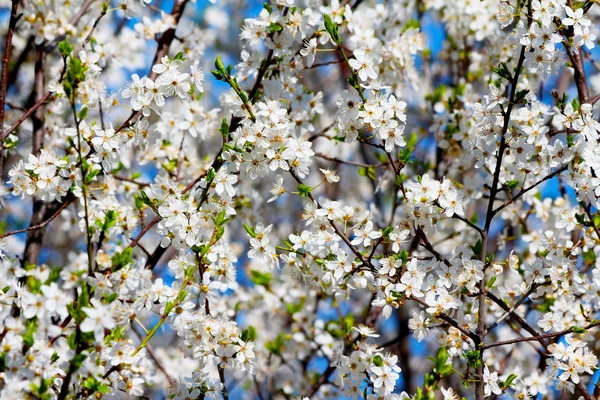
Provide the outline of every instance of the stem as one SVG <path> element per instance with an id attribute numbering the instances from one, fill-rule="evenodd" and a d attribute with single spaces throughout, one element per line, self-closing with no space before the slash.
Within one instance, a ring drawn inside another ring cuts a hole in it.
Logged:
<path id="1" fill-rule="evenodd" d="M 87 167 L 84 166 L 81 148 L 82 135 L 79 128 L 79 122 L 74 99 L 71 103 L 72 112 L 74 117 L 75 125 L 78 137 L 78 143 L 77 148 L 82 177 L 82 194 L 84 206 L 86 234 L 87 240 L 88 264 L 88 274 L 93 275 L 93 247 L 92 238 L 89 221 L 89 213 L 87 197 L 87 186 L 86 181 L 87 171 Z"/>
<path id="2" fill-rule="evenodd" d="M 365 101 L 366 103 L 366 98 L 362 90 L 362 87 L 360 86 L 359 79 L 355 73 L 352 67 L 350 66 L 349 61 L 345 52 L 342 45 L 339 45 L 338 48 L 343 57 L 344 61 L 350 72 L 353 77 L 354 81 L 356 84 L 356 88 L 364 104 Z"/>
<path id="3" fill-rule="evenodd" d="M 497 159 L 493 177 L 493 182 L 490 191 L 490 197 L 488 203 L 484 228 L 482 234 L 482 247 L 480 260 L 485 264 L 487 255 L 487 248 L 491 223 L 494 216 L 493 208 L 496 197 L 498 193 L 499 181 L 504 153 L 507 147 L 506 135 L 509 126 L 511 114 L 515 104 L 514 103 L 518 81 L 525 57 L 526 46 L 521 46 L 520 53 L 515 72 L 512 78 L 509 100 L 506 112 L 504 114 L 504 119 Z M 478 310 L 478 328 L 477 328 L 479 339 L 475 344 L 482 346 L 485 336 L 485 296 L 486 292 L 485 265 L 483 266 L 484 276 L 479 283 Z M 483 356 L 484 352 L 484 348 L 480 347 L 479 360 L 480 361 L 476 371 L 480 379 L 483 376 L 484 364 Z M 475 391 L 476 399 L 481 400 L 484 398 L 484 386 L 483 382 L 477 382 Z M 531 7 L 531 1 L 529 1 L 529 7 Z"/>
<path id="4" fill-rule="evenodd" d="M 489 348 L 507 345 L 517 343 L 531 341 L 536 341 L 540 342 L 544 339 L 556 338 L 573 332 L 575 330 L 572 328 L 556 332 L 544 334 L 539 334 L 534 336 L 517 338 L 488 344 L 481 347 L 486 349 Z M 587 330 L 600 325 L 600 321 L 596 321 L 581 329 Z"/>
<path id="5" fill-rule="evenodd" d="M 161 315 L 160 319 L 156 325 L 148 332 L 146 336 L 140 344 L 135 350 L 132 354 L 132 356 L 136 355 L 139 351 L 147 345 L 150 340 L 167 319 L 170 313 L 166 309 L 165 312 Z M 171 310 L 177 307 L 181 302 L 181 295 L 186 289 L 192 277 L 188 276 L 183 283 L 178 293 L 171 309 Z"/>
<path id="6" fill-rule="evenodd" d="M 222 389 L 222 394 L 224 398 L 224 400 L 229 400 L 229 397 L 227 389 L 226 384 L 224 373 L 224 368 L 220 366 L 218 367 L 219 377 L 221 382 L 223 386 Z"/>
<path id="7" fill-rule="evenodd" d="M 362 263 L 364 265 L 369 266 L 373 270 L 375 269 L 370 262 L 360 253 L 356 247 L 352 245 L 350 241 L 347 237 L 337 226 L 333 220 L 327 220 L 337 234 L 352 251 L 356 256 Z M 291 167 L 289 171 L 292 176 L 299 184 L 304 184 Z M 311 192 L 308 197 L 320 208 L 322 208 L 321 206 L 314 197 Z"/>

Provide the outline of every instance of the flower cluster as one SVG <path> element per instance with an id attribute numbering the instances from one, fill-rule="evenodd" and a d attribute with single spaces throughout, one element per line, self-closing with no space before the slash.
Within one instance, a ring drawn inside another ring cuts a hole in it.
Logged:
<path id="1" fill-rule="evenodd" d="M 232 0 L 205 3 L 185 0 L 167 4 L 145 0 L 22 2 L 0 2 L 3 65 L 0 86 L 0 320 L 0 398 L 72 399 L 133 397 L 183 399 L 271 398 L 276 399 L 481 399 L 494 396 L 559 398 L 560 391 L 590 400 L 597 367 L 600 278 L 600 76 L 594 51 L 600 14 L 594 1 L 536 0 L 429 0 L 414 2 L 270 0 L 257 9 Z"/>

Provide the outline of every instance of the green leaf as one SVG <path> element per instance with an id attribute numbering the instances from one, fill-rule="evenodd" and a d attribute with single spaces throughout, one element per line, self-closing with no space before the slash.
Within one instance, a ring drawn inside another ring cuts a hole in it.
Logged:
<path id="1" fill-rule="evenodd" d="M 384 364 L 383 360 L 381 356 L 381 355 L 378 354 L 374 356 L 372 360 L 373 364 L 379 367 L 383 366 Z"/>
<path id="2" fill-rule="evenodd" d="M 211 72 L 216 79 L 220 81 L 224 81 L 224 75 L 220 72 L 216 70 L 211 70 Z"/>
<path id="3" fill-rule="evenodd" d="M 222 226 L 227 220 L 226 215 L 226 211 L 224 208 L 218 215 L 215 221 L 215 224 L 218 226 Z"/>
<path id="4" fill-rule="evenodd" d="M 328 32 L 332 39 L 338 46 L 341 45 L 342 41 L 339 35 L 338 30 L 338 25 L 335 23 L 333 21 L 329 15 L 325 14 L 324 17 L 324 23 L 326 31 Z"/>
<path id="5" fill-rule="evenodd" d="M 401 162 L 407 164 L 410 159 L 414 150 L 412 147 L 406 147 L 399 151 L 399 155 L 398 157 Z"/>
<path id="6" fill-rule="evenodd" d="M 478 368 L 481 364 L 480 357 L 480 352 L 477 350 L 471 350 L 464 353 L 464 357 L 467 361 L 469 366 L 474 368 Z"/>
<path id="7" fill-rule="evenodd" d="M 117 217 L 117 212 L 114 210 L 108 210 L 106 213 L 104 222 L 101 227 L 104 232 L 108 232 L 108 230 L 112 227 L 116 225 Z"/>
<path id="8" fill-rule="evenodd" d="M 298 192 L 301 197 L 309 197 L 313 188 L 310 186 L 302 184 L 299 184 L 297 187 Z"/>
<path id="9" fill-rule="evenodd" d="M 71 333 L 68 338 L 68 343 L 69 347 L 71 350 L 75 350 L 76 344 L 76 333 L 75 331 Z"/>
<path id="10" fill-rule="evenodd" d="M 222 136 L 223 137 L 227 137 L 229 133 L 229 126 L 226 118 L 223 118 L 223 119 L 221 123 L 220 132 Z"/>
<path id="11" fill-rule="evenodd" d="M 141 196 L 136 193 L 134 193 L 134 195 L 135 205 L 138 210 L 140 210 L 144 207 L 145 203 Z"/>
<path id="12" fill-rule="evenodd" d="M 402 261 L 403 266 L 407 261 L 409 253 L 405 250 L 401 250 L 403 251 L 400 254 L 400 258 Z"/>
<path id="13" fill-rule="evenodd" d="M 470 248 L 473 252 L 476 258 L 479 258 L 481 254 L 482 248 L 482 241 L 480 240 L 478 240 L 474 246 L 469 246 Z"/>
<path id="14" fill-rule="evenodd" d="M 510 180 L 506 182 L 505 185 L 509 190 L 512 190 L 518 187 L 520 183 L 520 180 Z"/>
<path id="15" fill-rule="evenodd" d="M 214 179 L 216 175 L 216 173 L 215 169 L 211 167 L 207 172 L 207 180 L 208 182 L 212 182 Z"/>
<path id="16" fill-rule="evenodd" d="M 269 31 L 272 33 L 280 32 L 283 28 L 281 24 L 278 22 L 271 22 L 269 27 Z"/>
<path id="17" fill-rule="evenodd" d="M 359 176 L 363 176 L 367 177 L 372 180 L 375 180 L 376 176 L 376 171 L 375 167 L 371 166 L 369 167 L 359 167 L 358 172 Z"/>
<path id="18" fill-rule="evenodd" d="M 243 330 L 241 337 L 242 341 L 246 342 L 251 341 L 255 341 L 257 336 L 256 330 L 253 326 L 249 326 L 248 328 Z"/>
<path id="19" fill-rule="evenodd" d="M 87 106 L 83 106 L 85 107 L 82 107 L 78 114 L 78 119 L 80 120 L 84 120 L 87 116 L 88 114 L 88 110 Z"/>
<path id="20" fill-rule="evenodd" d="M 112 263 L 112 271 L 114 272 L 128 265 L 132 262 L 132 247 L 128 247 L 120 253 L 115 253 L 111 259 Z"/>
<path id="21" fill-rule="evenodd" d="M 220 225 L 222 226 L 218 226 L 215 236 L 215 242 L 219 241 L 223 236 L 224 234 L 225 229 L 224 226 Z M 208 250 L 208 245 L 207 248 Z"/>
<path id="22" fill-rule="evenodd" d="M 68 38 L 64 38 L 66 39 L 58 43 L 58 49 L 60 53 L 63 58 L 67 58 L 71 53 L 74 49 L 74 45 L 69 44 Z"/>
<path id="23" fill-rule="evenodd" d="M 250 278 L 253 283 L 260 286 L 268 286 L 272 278 L 271 273 L 267 272 L 263 273 L 255 270 L 251 270 L 250 273 Z"/>
<path id="24" fill-rule="evenodd" d="M 436 362 L 436 368 L 438 369 L 447 364 L 448 359 L 448 355 L 447 350 L 445 347 L 441 347 L 438 351 Z"/>
<path id="25" fill-rule="evenodd" d="M 38 322 L 36 317 L 33 317 L 25 322 L 26 327 L 26 331 L 23 335 L 23 342 L 26 348 L 27 349 L 28 349 L 33 346 L 35 340 L 34 339 L 34 334 L 36 333 L 38 326 Z"/>
<path id="26" fill-rule="evenodd" d="M 154 205 L 153 202 L 146 193 L 145 191 L 141 191 L 140 193 L 141 195 L 141 199 L 143 203 L 153 208 Z"/>
<path id="27" fill-rule="evenodd" d="M 506 380 L 503 384 L 502 386 L 505 388 L 506 388 L 510 387 L 513 383 L 513 381 L 519 376 L 515 374 L 511 374 Z"/>
<path id="28" fill-rule="evenodd" d="M 73 368 L 76 372 L 79 369 L 87 357 L 87 355 L 80 353 L 76 354 L 75 355 L 71 361 Z"/>
<path id="29" fill-rule="evenodd" d="M 409 19 L 403 28 L 402 33 L 409 29 L 420 29 L 420 23 L 419 21 L 414 19 L 415 18 L 410 18 L 412 19 Z"/>
<path id="30" fill-rule="evenodd" d="M 356 79 L 354 75 L 350 75 L 347 79 L 348 82 L 350 86 L 351 86 L 358 90 L 359 84 L 359 83 Z"/>
<path id="31" fill-rule="evenodd" d="M 573 107 L 574 110 L 579 110 L 580 106 L 579 100 L 576 96 L 572 101 L 571 103 Z"/>
<path id="32" fill-rule="evenodd" d="M 45 285 L 49 285 L 53 282 L 57 282 L 60 278 L 60 274 L 63 268 L 59 267 L 55 267 L 51 268 L 50 273 L 48 277 L 44 283 Z"/>
<path id="33" fill-rule="evenodd" d="M 529 93 L 530 92 L 529 89 L 525 89 L 518 91 L 516 94 L 516 102 L 519 103 L 525 101 L 526 97 Z"/>
<path id="34" fill-rule="evenodd" d="M 571 331 L 575 333 L 582 334 L 586 332 L 587 331 L 583 328 L 575 326 L 572 326 L 570 329 Z"/>
<path id="35" fill-rule="evenodd" d="M 502 62 L 498 67 L 492 69 L 492 71 L 502 78 L 507 79 L 505 80 L 510 80 L 512 79 L 512 75 L 510 72 L 506 63 Z"/>
<path id="36" fill-rule="evenodd" d="M 388 237 L 390 233 L 392 233 L 394 229 L 394 227 L 392 226 L 388 226 L 382 232 L 384 237 Z"/>
<path id="37" fill-rule="evenodd" d="M 448 364 L 448 355 L 446 347 L 441 347 L 438 351 L 437 357 L 435 361 L 436 365 L 435 366 L 435 371 L 439 377 L 443 377 L 451 374 L 452 370 L 452 364 Z"/>
<path id="38" fill-rule="evenodd" d="M 431 373 L 427 373 L 424 377 L 424 386 L 427 387 L 432 387 L 435 383 L 436 379 L 435 375 Z"/>
<path id="39" fill-rule="evenodd" d="M 118 297 L 118 293 L 115 292 L 110 294 L 105 294 L 103 295 L 104 301 L 107 304 L 109 304 L 116 300 Z"/>
<path id="40" fill-rule="evenodd" d="M 588 264 L 594 264 L 596 261 L 596 256 L 595 252 L 592 249 L 585 252 L 582 252 L 581 254 L 585 263 Z"/>
<path id="41" fill-rule="evenodd" d="M 243 226 L 247 233 L 252 237 L 256 237 L 256 234 L 254 228 L 251 227 L 246 224 L 243 224 Z"/>
<path id="42" fill-rule="evenodd" d="M 214 65 L 215 65 L 215 69 L 220 73 L 224 75 L 226 71 L 224 64 L 220 56 L 221 55 L 217 55 Z"/>
<path id="43" fill-rule="evenodd" d="M 285 340 L 283 334 L 279 333 L 275 340 L 268 342 L 265 344 L 265 348 L 272 353 L 276 355 L 281 355 L 281 351 L 283 347 Z"/>
<path id="44" fill-rule="evenodd" d="M 302 302 L 297 304 L 286 304 L 286 308 L 290 315 L 292 315 L 302 310 L 303 306 Z"/>

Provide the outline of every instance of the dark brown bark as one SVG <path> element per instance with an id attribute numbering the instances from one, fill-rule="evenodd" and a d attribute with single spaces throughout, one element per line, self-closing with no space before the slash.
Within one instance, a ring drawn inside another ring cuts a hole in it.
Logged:
<path id="1" fill-rule="evenodd" d="M 39 258 L 45 233 L 45 227 L 37 230 L 33 230 L 28 232 L 23 256 L 22 265 L 34 264 L 37 265 Z M 45 129 L 44 118 L 44 107 L 38 107 L 32 115 L 33 130 L 32 143 L 32 155 L 39 156 L 43 147 Z M 34 198 L 31 222 L 29 226 L 35 226 L 50 218 L 60 207 L 62 204 L 56 201 L 48 203 L 38 198 Z M 44 95 L 44 62 L 45 52 L 42 46 L 38 46 L 36 50 L 35 76 L 34 91 L 34 98 L 37 103 Z"/>
<path id="2" fill-rule="evenodd" d="M 19 16 L 17 15 L 17 11 L 19 3 L 19 0 L 12 0 L 11 12 L 10 16 L 9 25 L 5 42 L 3 59 L 2 64 L 2 70 L 0 80 L 0 137 L 3 137 L 4 131 L 4 120 L 6 101 L 6 96 L 9 70 L 9 64 L 12 48 L 12 40 L 13 36 Z M 0 140 L 0 179 L 2 175 L 3 159 L 3 140 Z"/>

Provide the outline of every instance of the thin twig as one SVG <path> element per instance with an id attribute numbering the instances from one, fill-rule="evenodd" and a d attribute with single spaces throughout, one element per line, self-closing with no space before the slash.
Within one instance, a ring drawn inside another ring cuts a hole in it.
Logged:
<path id="1" fill-rule="evenodd" d="M 50 218 L 39 224 L 31 226 L 27 228 L 17 230 L 5 233 L 0 235 L 0 239 L 14 235 L 26 232 L 43 228 L 48 224 L 58 217 L 61 213 L 71 202 L 71 200 L 66 200 L 61 206 Z"/>

